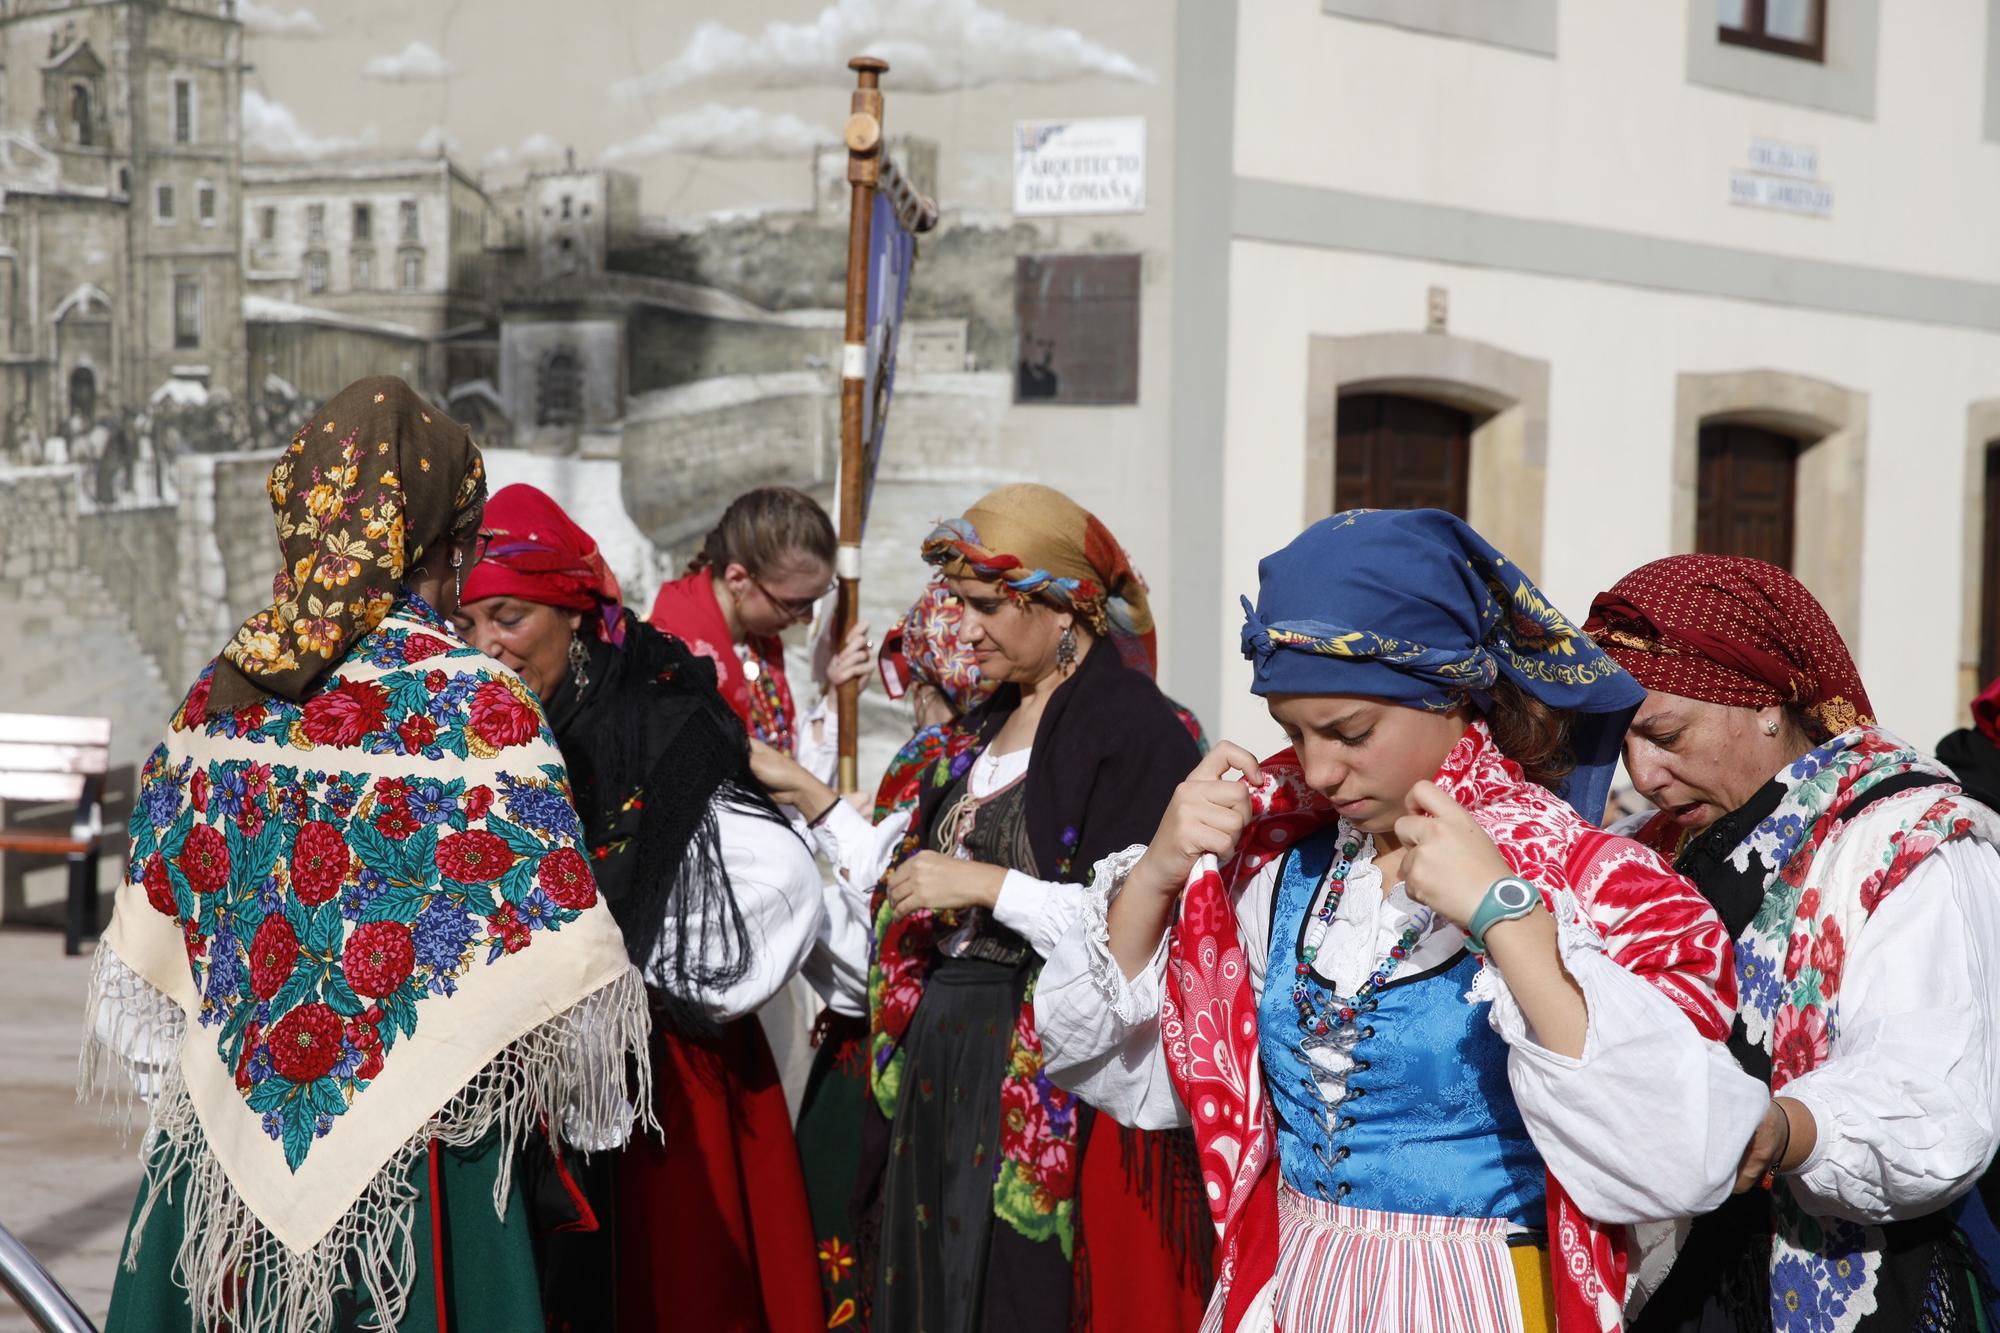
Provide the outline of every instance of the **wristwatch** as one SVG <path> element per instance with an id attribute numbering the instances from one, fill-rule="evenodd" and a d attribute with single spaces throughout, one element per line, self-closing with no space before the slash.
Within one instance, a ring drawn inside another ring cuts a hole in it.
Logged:
<path id="1" fill-rule="evenodd" d="M 1504 876 L 1491 884 L 1473 914 L 1467 927 L 1468 945 L 1472 952 L 1483 955 L 1486 951 L 1485 935 L 1494 925 L 1527 916 L 1539 901 L 1539 894 L 1530 882 L 1515 876 Z"/>

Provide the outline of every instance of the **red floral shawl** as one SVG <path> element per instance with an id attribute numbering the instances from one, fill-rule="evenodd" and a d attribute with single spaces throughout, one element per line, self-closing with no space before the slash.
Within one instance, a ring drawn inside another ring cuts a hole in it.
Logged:
<path id="1" fill-rule="evenodd" d="M 750 636 L 746 646 L 759 667 L 756 680 L 749 679 L 735 650 L 724 615 L 715 597 L 712 574 L 704 568 L 662 585 L 647 620 L 657 629 L 681 639 L 693 652 L 707 657 L 716 664 L 718 689 L 751 735 L 789 754 L 796 751 L 796 709 L 785 672 L 782 640 L 769 636 Z"/>
<path id="2" fill-rule="evenodd" d="M 1288 750 L 1261 765 L 1267 781 L 1252 794 L 1256 817 L 1225 866 L 1205 857 L 1192 874 L 1169 945 L 1169 983 L 1162 1010 L 1163 1042 L 1178 1095 L 1193 1115 L 1203 1174 L 1222 1247 L 1216 1287 L 1205 1328 L 1233 1330 L 1276 1269 L 1278 1237 L 1275 1139 L 1261 1073 L 1254 999 L 1233 905 L 1261 867 L 1334 816 Z M 1592 826 L 1498 752 L 1483 721 L 1475 721 L 1447 758 L 1435 780 L 1476 817 L 1514 870 L 1551 897 L 1558 890 L 1570 890 L 1613 961 L 1668 994 L 1710 1040 L 1723 1041 L 1733 1019 L 1736 994 L 1726 930 L 1704 899 L 1648 849 Z M 1564 1333 L 1608 1333 L 1621 1327 L 1627 1273 L 1624 1229 L 1600 1226 L 1582 1214 L 1553 1175 L 1547 1188 L 1558 1328 Z"/>

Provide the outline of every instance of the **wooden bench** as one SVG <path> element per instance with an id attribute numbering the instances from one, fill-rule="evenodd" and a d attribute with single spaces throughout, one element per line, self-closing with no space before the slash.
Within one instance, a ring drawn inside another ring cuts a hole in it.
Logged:
<path id="1" fill-rule="evenodd" d="M 0 827 L 0 852 L 67 857 L 69 866 L 65 954 L 78 955 L 82 940 L 98 931 L 98 866 L 110 732 L 109 719 L 45 715 L 0 713 L 0 802 L 68 803 L 75 809 L 69 834 Z"/>

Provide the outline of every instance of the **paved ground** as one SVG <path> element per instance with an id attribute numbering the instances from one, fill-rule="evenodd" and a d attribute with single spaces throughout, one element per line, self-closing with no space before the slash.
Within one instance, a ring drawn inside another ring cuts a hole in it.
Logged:
<path id="1" fill-rule="evenodd" d="M 0 1221 L 43 1261 L 94 1321 L 105 1317 L 120 1247 L 139 1179 L 136 1132 L 123 1144 L 117 1130 L 100 1122 L 96 1109 L 76 1105 L 74 1085 L 89 958 L 64 958 L 60 934 L 0 929 L 0 1094 Z M 0 1333 L 24 1333 L 33 1326 L 0 1293 Z"/>
<path id="2" fill-rule="evenodd" d="M 27 1245 L 95 1322 L 104 1319 L 139 1176 L 137 1127 L 127 1141 L 91 1107 L 77 1105 L 74 1092 L 81 1024 L 90 959 L 64 957 L 60 933 L 0 928 L 0 1150 L 0 1223 Z M 795 1109 L 812 1056 L 804 1034 L 819 1006 L 802 981 L 789 988 L 762 1011 Z M 33 1325 L 0 1290 L 0 1333 L 32 1333 Z"/>

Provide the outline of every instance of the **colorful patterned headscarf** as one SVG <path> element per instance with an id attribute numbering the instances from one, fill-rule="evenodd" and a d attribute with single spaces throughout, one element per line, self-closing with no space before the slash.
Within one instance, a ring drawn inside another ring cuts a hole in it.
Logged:
<path id="1" fill-rule="evenodd" d="M 1804 715 L 1812 742 L 1821 743 L 1853 727 L 1874 723 L 1874 711 L 1847 647 L 1822 606 L 1792 574 L 1770 563 L 1745 557 L 1688 554 L 1665 558 L 1640 567 L 1594 599 L 1585 628 L 1608 654 L 1649 690 L 1736 707 L 1794 706 Z"/>
<path id="2" fill-rule="evenodd" d="M 1643 698 L 1643 690 L 1549 603 L 1530 578 L 1462 520 L 1442 510 L 1355 510 L 1320 521 L 1259 565 L 1259 596 L 1254 606 L 1244 597 L 1243 653 L 1254 665 L 1254 694 L 1357 694 L 1442 713 L 1468 703 L 1483 709 L 1494 684 L 1503 676 L 1549 707 L 1574 713 L 1568 741 L 1577 765 L 1557 792 L 1593 823 L 1602 814 L 1626 725 Z"/>
<path id="3" fill-rule="evenodd" d="M 488 541 L 482 558 L 465 574 L 461 602 L 466 605 L 489 598 L 510 597 L 549 606 L 595 614 L 597 636 L 611 643 L 621 642 L 623 629 L 621 593 L 616 577 L 603 560 L 595 540 L 568 516 L 555 500 L 534 486 L 516 483 L 498 490 L 485 505 L 481 531 Z"/>
<path id="4" fill-rule="evenodd" d="M 285 564 L 273 582 L 274 603 L 245 620 L 220 658 L 207 705 L 213 717 L 274 696 L 299 701 L 387 614 L 406 575 L 437 543 L 449 537 L 468 537 L 477 529 L 486 492 L 481 456 L 467 429 L 435 408 L 397 377 L 359 379 L 336 395 L 303 427 L 273 468 L 267 484 Z"/>
<path id="5" fill-rule="evenodd" d="M 999 581 L 1014 597 L 1038 599 L 1061 610 L 1074 611 L 1093 633 L 1113 640 L 1127 666 L 1155 675 L 1156 644 L 1146 585 L 1120 544 L 1096 517 L 1058 490 L 1037 484 L 1016 484 L 993 491 L 958 518 L 942 522 L 922 544 L 923 557 L 949 577 Z"/>
<path id="6" fill-rule="evenodd" d="M 990 691 L 990 684 L 981 679 L 973 653 L 960 637 L 964 608 L 947 585 L 934 581 L 886 635 L 878 665 L 888 697 L 899 700 L 911 684 L 920 681 L 939 691 L 960 715 Z"/>

